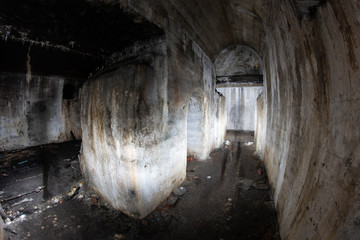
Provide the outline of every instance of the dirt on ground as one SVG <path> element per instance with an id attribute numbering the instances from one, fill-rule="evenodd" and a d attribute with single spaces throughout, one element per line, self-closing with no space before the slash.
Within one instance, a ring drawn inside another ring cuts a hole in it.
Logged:
<path id="1" fill-rule="evenodd" d="M 48 145 L 17 151 L 0 153 L 0 213 L 5 223 L 4 227 L 5 239 L 112 239 L 224 239 L 278 240 L 279 238 L 275 209 L 263 163 L 256 157 L 253 135 L 245 132 L 229 131 L 224 146 L 212 152 L 207 161 L 199 161 L 190 155 L 187 160 L 187 177 L 183 184 L 172 193 L 160 206 L 144 219 L 138 220 L 129 217 L 114 209 L 87 188 L 82 178 L 78 157 L 81 142 L 72 142 Z"/>

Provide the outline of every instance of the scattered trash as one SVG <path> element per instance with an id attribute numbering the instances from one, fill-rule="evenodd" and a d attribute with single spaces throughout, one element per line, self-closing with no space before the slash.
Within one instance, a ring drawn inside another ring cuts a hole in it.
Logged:
<path id="1" fill-rule="evenodd" d="M 251 186 L 252 187 L 256 189 L 263 190 L 267 190 L 269 189 L 269 185 L 266 181 L 265 177 L 261 177 L 255 180 L 247 179 L 243 179 L 239 181 L 238 185 L 241 189 L 245 190 L 249 190 Z"/>
<path id="2" fill-rule="evenodd" d="M 224 144 L 227 146 L 230 146 L 231 144 L 232 143 L 228 140 L 226 140 Z"/>
<path id="3" fill-rule="evenodd" d="M 122 234 L 115 234 L 113 239 L 115 240 L 122 239 L 126 238 L 126 236 Z"/>
<path id="4" fill-rule="evenodd" d="M 239 187 L 244 190 L 249 190 L 254 181 L 255 180 L 247 179 L 243 178 L 245 179 L 240 180 L 238 184 Z"/>
<path id="5" fill-rule="evenodd" d="M 20 179 L 16 179 L 16 182 L 19 182 L 27 180 L 38 177 L 44 175 L 41 173 L 39 174 L 25 178 Z"/>
<path id="6" fill-rule="evenodd" d="M 25 220 L 26 220 L 26 215 L 24 214 L 19 217 L 21 218 L 19 218 L 21 222 Z"/>
<path id="7" fill-rule="evenodd" d="M 14 231 L 10 229 L 5 227 L 4 229 L 3 227 L 4 230 L 11 233 L 15 235 L 16 235 L 18 234 Z"/>
<path id="8" fill-rule="evenodd" d="M 211 179 L 211 176 L 207 176 L 207 179 Z"/>
<path id="9" fill-rule="evenodd" d="M 260 167 L 258 167 L 257 169 L 257 173 L 260 177 L 263 173 L 263 169 Z"/>
<path id="10" fill-rule="evenodd" d="M 17 199 L 23 197 L 23 196 L 31 194 L 36 192 L 37 193 L 41 191 L 41 190 L 45 188 L 45 186 L 40 186 L 35 189 L 35 190 L 27 192 L 17 195 L 17 196 L 2 200 L 1 201 L 1 202 L 5 202 Z"/>
<path id="11" fill-rule="evenodd" d="M 228 201 L 231 202 L 232 202 L 232 198 L 228 198 Z"/>
<path id="12" fill-rule="evenodd" d="M 187 177 L 186 183 L 185 181 L 183 185 L 185 186 L 196 185 L 198 185 L 200 182 L 200 180 L 198 176 L 191 176 Z"/>
<path id="13" fill-rule="evenodd" d="M 93 204 L 98 204 L 98 198 L 94 195 L 91 196 L 91 197 Z"/>
<path id="14" fill-rule="evenodd" d="M 11 224 L 13 222 L 9 219 L 11 218 L 6 218 L 5 220 L 5 224 Z"/>
<path id="15" fill-rule="evenodd" d="M 74 186 L 70 192 L 68 192 L 68 196 L 64 199 L 64 201 L 68 201 L 72 199 L 79 193 L 80 187 L 78 187 Z"/>
<path id="16" fill-rule="evenodd" d="M 250 146 L 254 144 L 255 143 L 251 141 L 244 144 L 247 146 Z"/>
<path id="17" fill-rule="evenodd" d="M 58 203 L 61 199 L 61 195 L 60 195 L 53 197 L 51 200 L 52 203 L 54 204 Z"/>
<path id="18" fill-rule="evenodd" d="M 166 204 L 169 206 L 175 206 L 179 199 L 179 198 L 174 196 L 170 196 L 167 201 Z"/>
<path id="19" fill-rule="evenodd" d="M 33 201 L 33 198 L 26 198 L 22 200 L 18 202 L 17 202 L 10 206 L 13 207 L 19 205 L 26 202 L 30 202 Z"/>
<path id="20" fill-rule="evenodd" d="M 72 196 L 75 192 L 77 189 L 77 188 L 78 187 L 74 186 L 71 191 L 68 192 L 68 196 Z"/>
<path id="21" fill-rule="evenodd" d="M 260 190 L 268 190 L 269 188 L 269 184 L 263 183 L 255 182 L 252 184 L 252 188 L 253 187 Z"/>
<path id="22" fill-rule="evenodd" d="M 186 193 L 186 189 L 183 187 L 178 187 L 180 188 L 176 188 L 173 192 L 174 195 L 178 197 L 180 197 L 184 195 Z"/>
<path id="23" fill-rule="evenodd" d="M 192 156 L 188 156 L 187 159 L 187 161 L 191 162 L 192 161 L 197 161 L 197 159 Z"/>
<path id="24" fill-rule="evenodd" d="M 26 160 L 19 162 L 18 165 L 20 165 L 28 162 L 28 160 Z"/>
<path id="25" fill-rule="evenodd" d="M 4 192 L 5 191 L 0 191 L 0 195 L 2 195 Z"/>

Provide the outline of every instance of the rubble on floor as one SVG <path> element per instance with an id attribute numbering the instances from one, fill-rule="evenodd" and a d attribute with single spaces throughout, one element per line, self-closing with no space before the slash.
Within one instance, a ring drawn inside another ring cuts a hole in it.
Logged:
<path id="1" fill-rule="evenodd" d="M 270 192 L 265 169 L 260 161 L 254 154 L 255 145 L 246 146 L 247 142 L 253 141 L 253 136 L 237 132 L 236 135 L 228 132 L 228 139 L 223 148 L 213 151 L 208 161 L 198 161 L 189 155 L 187 165 L 187 179 L 154 211 L 143 220 L 135 220 L 113 209 L 84 183 L 81 177 L 79 161 L 77 157 L 81 142 L 49 145 L 10 153 L 0 153 L 0 189 L 1 217 L 5 220 L 4 229 L 5 239 L 249 239 L 280 240 L 277 227 L 276 213 Z"/>

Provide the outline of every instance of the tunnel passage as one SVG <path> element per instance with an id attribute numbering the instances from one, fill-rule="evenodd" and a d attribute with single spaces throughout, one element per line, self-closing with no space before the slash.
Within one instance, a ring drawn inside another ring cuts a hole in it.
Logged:
<path id="1" fill-rule="evenodd" d="M 58 62 L 52 62 L 44 57 L 43 64 L 36 64 L 36 47 L 51 55 L 61 52 L 71 53 L 71 59 L 99 57 L 103 61 L 103 57 L 116 51 L 121 51 L 123 44 L 116 45 L 125 36 L 130 44 L 139 39 L 137 34 L 128 37 L 125 30 L 136 29 L 133 24 L 144 22 L 139 26 L 150 27 L 150 34 L 143 35 L 140 27 L 140 39 L 145 39 L 161 28 L 165 31 L 167 44 L 165 49 L 168 59 L 166 82 L 161 116 L 168 120 L 164 127 L 164 141 L 170 141 L 169 145 L 163 144 L 162 152 L 173 148 L 172 154 L 182 160 L 186 158 L 186 109 L 189 98 L 188 94 L 198 87 L 205 89 L 209 96 L 214 93 L 214 80 L 210 76 L 205 82 L 202 75 L 212 76 L 215 57 L 225 47 L 234 44 L 248 45 L 257 51 L 263 61 L 262 73 L 266 82 L 264 91 L 259 100 L 262 106 L 264 122 L 258 146 L 267 169 L 278 214 L 281 237 L 285 239 L 358 239 L 359 233 L 360 204 L 358 200 L 359 164 L 359 101 L 360 85 L 358 80 L 360 55 L 359 1 L 257 0 L 252 1 L 234 0 L 225 1 L 217 0 L 170 1 L 160 0 L 155 2 L 134 0 L 120 1 L 113 0 L 103 1 L 6 1 L 0 11 L 0 23 L 1 41 L 6 44 L 1 53 L 11 52 L 1 60 L 0 67 L 6 66 L 7 70 L 1 72 L 1 131 L 1 147 L 6 149 L 17 148 L 37 144 L 28 140 L 27 129 L 32 116 L 27 110 L 38 109 L 48 116 L 48 106 L 43 104 L 46 90 L 36 91 L 37 87 L 47 84 L 37 84 L 36 75 L 44 75 L 56 81 L 60 71 L 53 72 L 54 67 L 64 67 Z M 108 28 L 107 21 L 113 19 L 131 7 L 131 17 L 123 27 L 120 21 L 115 21 L 115 28 Z M 49 87 L 47 93 L 56 92 L 56 99 L 62 98 L 62 86 L 55 85 L 58 92 Z M 73 74 L 81 67 L 76 65 L 68 71 Z M 227 79 L 238 81 L 241 77 L 233 76 Z M 119 30 L 114 38 L 110 38 L 115 30 Z M 33 84 L 31 90 L 26 88 L 28 83 Z M 210 105 L 214 104 L 212 97 L 208 98 Z M 40 96 L 34 102 L 31 96 Z M 129 151 L 135 154 L 135 150 L 129 146 Z M 18 45 L 8 50 L 14 42 Z M 95 63 L 95 69 L 103 65 Z M 132 188 L 128 194 L 135 195 Z M 85 72 L 85 78 L 91 74 Z M 260 79 L 246 78 L 252 81 Z M 98 109 L 110 114 L 100 107 Z"/>
<path id="2" fill-rule="evenodd" d="M 217 56 L 214 63 L 216 68 L 217 90 L 227 98 L 227 129 L 232 130 L 255 131 L 256 123 L 256 99 L 263 90 L 262 61 L 258 53 L 253 49 L 247 46 L 241 45 L 232 45 L 222 50 Z"/>

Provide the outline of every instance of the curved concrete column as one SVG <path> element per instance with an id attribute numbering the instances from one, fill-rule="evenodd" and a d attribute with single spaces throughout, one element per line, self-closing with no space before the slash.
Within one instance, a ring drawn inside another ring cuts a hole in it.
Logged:
<path id="1" fill-rule="evenodd" d="M 82 92 L 82 101 L 81 119 L 83 134 L 83 141 L 81 155 L 81 163 L 83 174 L 94 190 L 98 193 L 116 208 L 131 216 L 138 218 L 144 217 L 160 204 L 184 179 L 186 174 L 186 151 L 181 151 L 186 149 L 176 135 L 171 135 L 167 127 L 167 68 L 166 57 L 150 55 L 138 57 L 134 60 L 123 61 L 114 71 L 102 73 L 97 77 L 85 83 Z"/>

